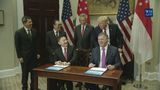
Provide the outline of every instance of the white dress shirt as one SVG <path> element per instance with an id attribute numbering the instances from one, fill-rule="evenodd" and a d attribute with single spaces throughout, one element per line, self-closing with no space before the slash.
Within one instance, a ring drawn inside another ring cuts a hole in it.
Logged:
<path id="1" fill-rule="evenodd" d="M 109 26 L 107 26 L 104 31 L 104 29 L 101 31 L 104 33 L 106 29 L 106 33 L 108 36 L 108 44 L 110 44 L 110 37 Z"/>

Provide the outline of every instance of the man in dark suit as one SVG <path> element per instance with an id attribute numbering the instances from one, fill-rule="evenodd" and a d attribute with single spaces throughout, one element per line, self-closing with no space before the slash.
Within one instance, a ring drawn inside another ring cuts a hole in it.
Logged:
<path id="1" fill-rule="evenodd" d="M 34 78 L 33 80 L 34 74 L 32 69 L 36 67 L 37 63 L 37 59 L 41 58 L 40 57 L 40 56 L 37 52 L 37 46 L 36 48 L 37 39 L 36 32 L 33 30 L 32 25 L 32 21 L 31 17 L 27 16 L 25 16 L 22 18 L 22 22 L 24 26 L 20 29 L 15 32 L 15 44 L 17 55 L 18 58 L 21 64 L 22 72 L 22 90 L 28 90 L 28 77 L 29 71 L 31 75 L 31 79 L 30 90 L 33 90 L 34 86 L 33 88 Z"/>
<path id="2" fill-rule="evenodd" d="M 98 36 L 98 42 L 99 46 L 95 47 L 92 51 L 91 59 L 90 62 L 89 67 L 96 67 L 107 68 L 108 70 L 112 70 L 116 68 L 120 68 L 121 67 L 121 63 L 119 53 L 117 48 L 113 46 L 108 44 L 108 36 L 104 33 L 100 33 Z M 99 89 L 98 85 L 93 84 L 89 84 L 89 86 L 90 90 L 99 90 Z M 103 87 L 103 90 L 105 90 L 104 88 L 106 87 Z"/>
<path id="3" fill-rule="evenodd" d="M 74 44 L 76 48 L 76 50 L 77 50 L 79 54 L 78 54 L 80 58 L 79 57 L 78 65 L 85 66 L 86 66 L 88 62 L 88 58 L 86 57 L 89 57 L 89 53 L 91 48 L 91 33 L 93 29 L 94 29 L 91 25 L 87 24 L 87 16 L 86 14 L 82 14 L 79 16 L 79 20 L 80 24 L 76 26 L 74 34 Z"/>
<path id="4" fill-rule="evenodd" d="M 92 32 L 94 28 L 89 24 L 87 22 L 87 15 L 85 14 L 80 14 L 79 19 L 80 24 L 76 26 L 74 34 L 74 46 L 75 46 L 78 53 L 78 58 L 77 65 L 83 66 L 87 66 L 89 62 L 89 55 L 91 48 L 91 32 Z M 77 87 L 81 87 L 82 83 L 79 83 L 75 86 Z"/>
<path id="5" fill-rule="evenodd" d="M 108 24 L 109 22 L 108 17 L 104 16 L 100 16 L 97 20 L 99 24 L 97 25 L 99 26 L 95 27 L 94 31 L 92 33 L 92 42 L 93 40 L 92 45 L 92 47 L 94 47 L 98 46 L 98 34 L 102 32 L 108 35 L 109 39 L 108 43 L 113 46 L 117 47 L 120 53 L 121 51 L 122 53 L 122 48 L 124 40 L 123 37 L 122 32 L 121 34 L 119 27 L 118 29 L 118 25 L 114 24 Z"/>
<path id="6" fill-rule="evenodd" d="M 76 26 L 74 34 L 74 44 L 77 49 L 90 49 L 91 47 L 91 33 L 94 28 L 92 28 L 94 27 L 88 24 L 87 23 L 87 15 L 86 14 L 82 14 L 79 16 L 79 20 L 80 24 Z"/>
<path id="7" fill-rule="evenodd" d="M 54 20 L 53 23 L 53 30 L 47 32 L 46 35 L 46 47 L 48 54 L 48 62 L 50 63 L 54 63 L 55 50 L 61 46 L 58 44 L 57 38 L 60 36 L 65 36 L 66 34 L 62 29 L 62 25 L 60 21 L 58 20 Z M 55 88 L 53 89 L 58 90 L 58 88 L 61 88 L 56 86 L 58 85 L 56 85 L 58 81 L 57 79 L 48 79 L 50 78 L 47 79 L 48 85 L 47 83 L 49 90 L 53 90 L 51 89 Z"/>
<path id="8" fill-rule="evenodd" d="M 73 46 L 68 45 L 68 42 L 66 37 L 64 36 L 60 36 L 58 39 L 58 44 L 62 47 L 57 48 L 55 51 L 55 58 L 54 56 L 55 63 L 54 61 L 55 64 L 64 65 L 74 65 L 77 59 L 77 55 L 76 51 Z M 67 90 L 73 90 L 73 83 L 70 81 L 59 80 L 59 84 L 62 85 L 59 87 L 63 88 L 63 84 L 65 83 L 67 88 Z M 63 90 L 65 89 L 61 89 L 59 90 Z"/>
<path id="9" fill-rule="evenodd" d="M 66 34 L 62 29 L 62 25 L 60 21 L 58 20 L 54 20 L 53 25 L 54 28 L 52 28 L 54 29 L 46 33 L 46 48 L 48 53 L 49 61 L 51 64 L 53 62 L 55 51 L 58 47 L 60 47 L 59 43 L 58 45 L 57 37 L 62 36 L 66 36 Z"/>

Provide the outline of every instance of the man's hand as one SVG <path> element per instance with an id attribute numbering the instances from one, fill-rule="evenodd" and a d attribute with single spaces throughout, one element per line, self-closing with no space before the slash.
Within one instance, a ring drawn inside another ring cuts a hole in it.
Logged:
<path id="1" fill-rule="evenodd" d="M 61 65 L 70 65 L 70 62 L 61 62 Z"/>
<path id="2" fill-rule="evenodd" d="M 110 71 L 111 70 L 115 69 L 115 66 L 113 65 L 107 65 L 107 67 Z"/>
<path id="3" fill-rule="evenodd" d="M 55 65 L 61 65 L 62 61 L 61 63 L 61 60 L 57 61 L 56 60 Z"/>
<path id="4" fill-rule="evenodd" d="M 22 63 L 24 62 L 23 58 L 19 58 L 19 62 Z"/>
<path id="5" fill-rule="evenodd" d="M 91 63 L 87 66 L 90 67 L 92 67 L 90 68 L 95 67 L 95 64 Z"/>
<path id="6" fill-rule="evenodd" d="M 40 57 L 40 54 L 37 54 L 37 59 L 41 58 Z"/>
<path id="7" fill-rule="evenodd" d="M 122 53 L 123 50 L 120 48 L 118 48 L 119 53 Z"/>

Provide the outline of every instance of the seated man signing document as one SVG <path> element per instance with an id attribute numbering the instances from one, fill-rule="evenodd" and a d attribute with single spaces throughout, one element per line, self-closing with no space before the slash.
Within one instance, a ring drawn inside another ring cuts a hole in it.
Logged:
<path id="1" fill-rule="evenodd" d="M 121 66 L 121 62 L 118 50 L 117 48 L 108 44 L 108 36 L 104 33 L 100 33 L 98 36 L 98 42 L 99 46 L 94 48 L 92 51 L 91 59 L 90 62 L 89 67 L 96 67 L 107 68 L 108 70 L 112 70 L 116 68 L 119 68 Z M 98 85 L 92 84 L 88 84 L 90 90 L 99 90 L 99 89 Z M 104 86 L 103 88 L 105 88 Z"/>
<path id="2" fill-rule="evenodd" d="M 58 37 L 58 44 L 61 46 L 55 50 L 55 57 L 54 58 L 55 62 L 53 62 L 57 65 L 72 65 L 76 63 L 75 61 L 77 60 L 77 56 L 76 51 L 73 46 L 71 46 L 69 45 L 66 37 L 65 36 L 62 36 Z M 73 83 L 70 81 L 62 81 L 62 79 L 59 83 L 61 86 L 61 88 L 65 88 L 63 86 L 63 84 L 66 84 L 67 90 L 73 90 Z M 59 89 L 62 90 L 64 89 Z"/>

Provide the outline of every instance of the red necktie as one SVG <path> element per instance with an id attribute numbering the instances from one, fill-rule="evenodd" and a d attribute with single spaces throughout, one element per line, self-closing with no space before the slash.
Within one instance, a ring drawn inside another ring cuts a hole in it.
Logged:
<path id="1" fill-rule="evenodd" d="M 83 37 L 85 30 L 85 26 L 83 24 L 82 29 L 81 33 Z"/>
<path id="2" fill-rule="evenodd" d="M 64 48 L 64 56 L 67 61 L 67 48 Z"/>

